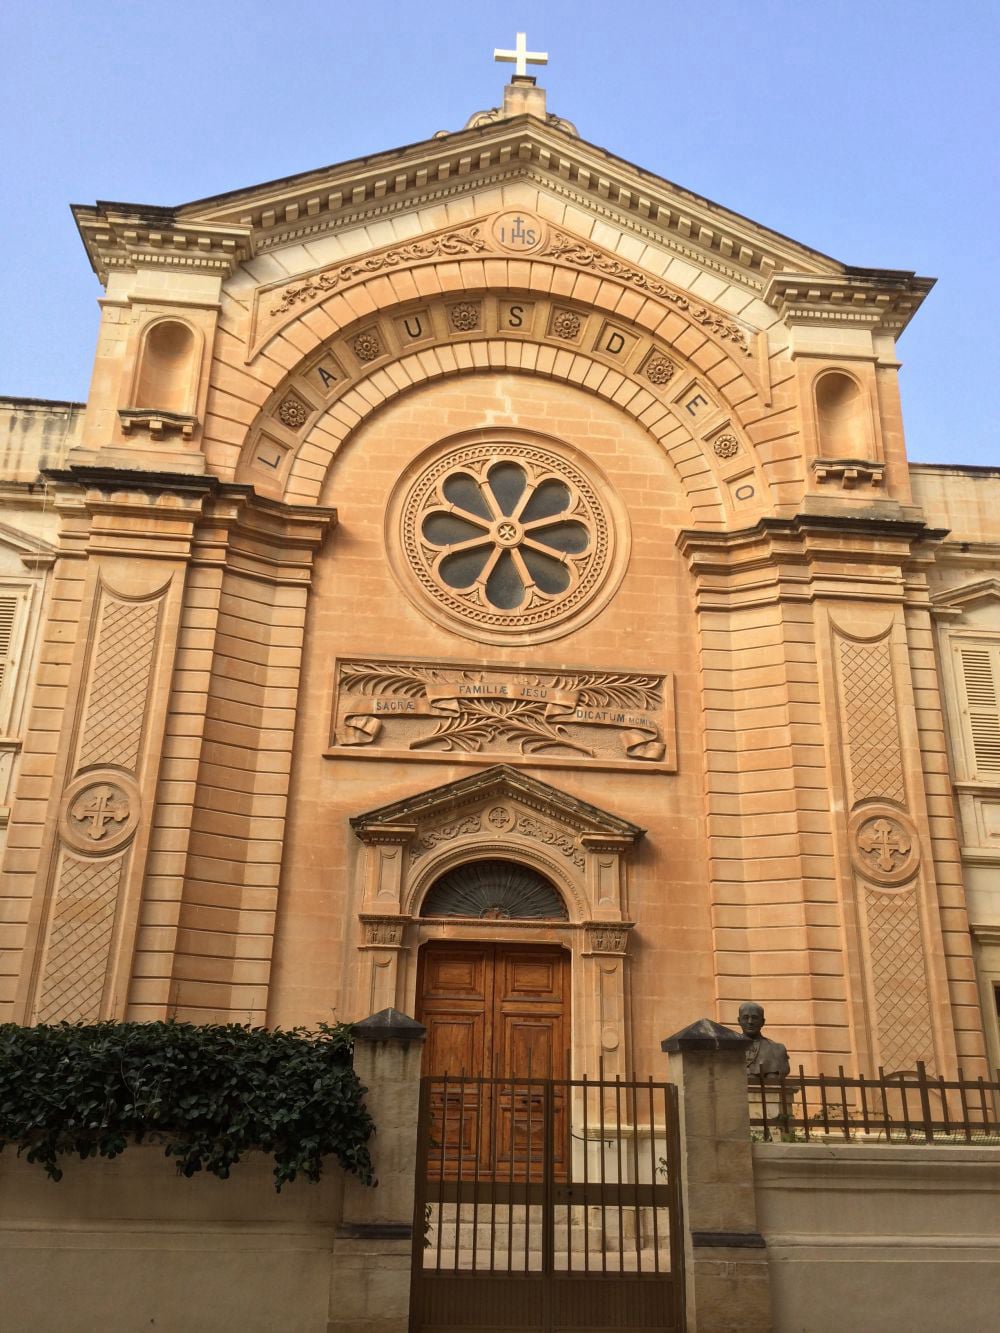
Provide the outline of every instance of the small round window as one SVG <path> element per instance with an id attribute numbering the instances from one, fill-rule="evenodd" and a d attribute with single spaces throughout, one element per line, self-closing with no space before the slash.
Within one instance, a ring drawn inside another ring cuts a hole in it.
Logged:
<path id="1" fill-rule="evenodd" d="M 529 637 L 552 637 L 552 630 L 599 608 L 598 595 L 616 583 L 625 549 L 623 515 L 612 521 L 610 488 L 602 478 L 598 486 L 565 451 L 509 434 L 486 439 L 479 432 L 474 440 L 435 449 L 433 459 L 405 478 L 388 515 L 391 529 L 397 530 L 405 560 L 401 574 L 409 592 L 416 587 L 451 627 L 496 642 Z"/>

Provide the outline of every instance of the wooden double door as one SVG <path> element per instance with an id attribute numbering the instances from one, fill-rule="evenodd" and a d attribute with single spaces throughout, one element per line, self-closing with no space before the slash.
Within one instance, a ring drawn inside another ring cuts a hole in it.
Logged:
<path id="1" fill-rule="evenodd" d="M 443 942 L 425 944 L 418 963 L 418 1017 L 427 1029 L 423 1073 L 431 1079 L 432 1155 L 429 1166 L 443 1175 L 517 1180 L 530 1179 L 540 1167 L 545 1129 L 545 1082 L 569 1078 L 570 1016 L 570 960 L 568 952 L 558 946 Z M 548 1110 L 557 1175 L 565 1162 L 565 1096 L 562 1090 Z M 464 1076 L 463 1082 L 450 1088 L 445 1076 Z"/>

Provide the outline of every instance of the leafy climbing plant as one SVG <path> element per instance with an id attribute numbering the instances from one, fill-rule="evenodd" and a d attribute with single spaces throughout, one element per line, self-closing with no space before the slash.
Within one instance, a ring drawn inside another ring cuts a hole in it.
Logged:
<path id="1" fill-rule="evenodd" d="M 369 1184 L 374 1183 L 368 1141 L 375 1128 L 362 1099 L 365 1092 L 353 1070 L 351 1032 L 347 1025 L 321 1025 L 316 1032 L 170 1022 L 148 1023 L 105 1022 L 92 1025 L 0 1025 L 0 1151 L 12 1145 L 56 1181 L 62 1177 L 61 1159 L 70 1155 L 116 1157 L 132 1142 L 157 1141 L 185 1177 L 203 1170 L 224 1179 L 247 1152 L 258 1150 L 273 1156 L 276 1190 L 300 1175 L 315 1183 L 320 1177 L 327 1156 Z"/>

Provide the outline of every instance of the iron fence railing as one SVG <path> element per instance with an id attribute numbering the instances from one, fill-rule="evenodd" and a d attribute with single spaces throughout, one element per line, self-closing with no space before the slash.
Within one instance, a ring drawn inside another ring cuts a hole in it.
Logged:
<path id="1" fill-rule="evenodd" d="M 767 1140 L 802 1141 L 840 1139 L 844 1141 L 878 1141 L 889 1143 L 964 1144 L 1000 1144 L 1000 1070 L 993 1080 L 965 1077 L 961 1069 L 951 1079 L 929 1073 L 924 1063 L 918 1061 L 914 1070 L 888 1073 L 880 1067 L 877 1076 L 848 1076 L 841 1065 L 836 1074 L 807 1075 L 801 1065 L 796 1073 L 783 1076 L 752 1075 L 749 1080 L 751 1130 Z"/>

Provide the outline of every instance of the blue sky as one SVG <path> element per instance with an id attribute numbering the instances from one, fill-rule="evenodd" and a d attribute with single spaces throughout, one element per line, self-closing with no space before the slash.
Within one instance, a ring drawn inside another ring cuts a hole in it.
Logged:
<path id="1" fill-rule="evenodd" d="M 0 22 L 5 71 L 0 89 L 0 147 L 4 167 L 2 395 L 85 398 L 97 329 L 99 285 L 89 267 L 67 205 L 101 199 L 171 205 L 414 141 L 461 126 L 473 111 L 497 104 L 510 67 L 492 64 L 492 50 L 526 29 L 530 48 L 548 50 L 551 64 L 539 73 L 552 109 L 574 121 L 585 139 L 850 264 L 912 269 L 939 282 L 899 343 L 908 449 L 914 460 L 1000 465 L 993 387 L 1000 358 L 1000 325 L 993 298 L 1000 270 L 996 232 L 1000 187 L 996 156 L 1000 9 L 992 0 L 957 0 L 950 12 L 936 0 L 722 1 L 696 8 L 669 1 L 549 2 L 490 7 L 465 3 L 221 0 L 115 3 L 108 0 L 6 0 Z"/>

